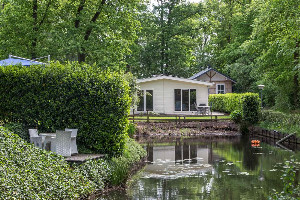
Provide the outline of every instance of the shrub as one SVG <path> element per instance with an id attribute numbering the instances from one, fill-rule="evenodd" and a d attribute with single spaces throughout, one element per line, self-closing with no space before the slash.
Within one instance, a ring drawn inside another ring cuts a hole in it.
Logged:
<path id="1" fill-rule="evenodd" d="M 12 122 L 4 124 L 4 127 L 7 128 L 7 129 L 15 134 L 16 134 L 21 138 L 26 141 L 29 142 L 30 139 L 28 129 L 26 129 L 24 125 L 20 123 L 17 123 Z"/>
<path id="2" fill-rule="evenodd" d="M 229 113 L 236 112 L 232 114 L 235 118 L 235 121 L 239 119 L 236 119 L 238 113 L 240 112 L 241 120 L 241 122 L 246 123 L 254 124 L 258 122 L 259 121 L 260 105 L 260 100 L 258 94 L 252 93 L 246 93 L 238 94 L 232 93 L 229 93 L 225 94 L 213 94 L 209 96 L 209 101 L 212 106 L 212 110 L 215 111 L 219 111 Z"/>
<path id="3" fill-rule="evenodd" d="M 64 160 L 64 158 L 53 153 L 42 150 L 26 142 L 16 135 L 10 132 L 4 128 L 0 127 L 0 172 L 0 199 L 76 199 L 81 197 L 94 191 L 95 185 L 79 173 L 70 169 L 69 165 Z"/>
<path id="4" fill-rule="evenodd" d="M 96 188 L 99 190 L 103 189 L 107 184 L 109 180 L 110 174 L 110 167 L 107 161 L 102 159 L 98 159 L 100 160 L 90 160 L 82 164 L 74 166 L 75 170 L 75 171 L 81 174 L 85 177 L 90 181 L 94 183 L 95 183 Z"/>
<path id="5" fill-rule="evenodd" d="M 118 157 L 115 157 L 110 160 L 111 170 L 110 176 L 109 180 L 111 185 L 119 185 L 123 183 L 128 178 L 130 170 L 134 163 L 138 162 L 140 159 L 146 156 L 146 151 L 136 142 L 132 139 L 128 138 L 127 142 L 126 143 L 126 147 L 124 152 L 122 156 Z"/>
<path id="6" fill-rule="evenodd" d="M 136 125 L 133 123 L 129 123 L 128 134 L 129 137 L 133 137 L 133 136 L 135 133 L 136 129 Z"/>
<path id="7" fill-rule="evenodd" d="M 263 121 L 275 124 L 282 125 L 292 126 L 296 126 L 300 125 L 300 114 L 289 114 L 277 111 L 269 110 L 263 110 L 261 116 L 262 121 Z"/>
<path id="8" fill-rule="evenodd" d="M 240 123 L 242 120 L 242 115 L 241 111 L 237 110 L 234 110 L 236 111 L 231 112 L 230 116 L 231 120 L 235 122 L 236 123 Z"/>
<path id="9" fill-rule="evenodd" d="M 116 72 L 112 73 L 109 71 L 104 72 L 96 67 L 85 65 L 82 66 L 77 63 L 63 65 L 58 63 L 54 63 L 46 67 L 38 66 L 23 67 L 21 66 L 0 66 L 0 119 L 7 122 L 20 122 L 29 127 L 38 127 L 39 131 L 54 131 L 58 129 L 63 129 L 67 127 L 79 129 L 77 139 L 79 148 L 83 147 L 88 150 L 99 153 L 119 154 L 123 151 L 124 145 L 124 138 L 126 137 L 128 125 L 128 116 L 131 102 L 129 85 L 122 74 Z"/>
<path id="10" fill-rule="evenodd" d="M 263 110 L 261 113 L 261 121 L 260 126 L 265 127 L 263 128 L 270 129 L 280 131 L 286 133 L 295 133 L 299 138 L 300 134 L 300 114 L 290 114 L 277 111 L 269 110 Z"/>
<path id="11" fill-rule="evenodd" d="M 114 157 L 107 159 L 92 160 L 84 163 L 80 165 L 75 166 L 75 171 L 83 174 L 86 178 L 95 183 L 97 189 L 103 189 L 103 187 L 108 185 L 115 186 L 119 185 L 124 184 L 130 174 L 133 165 L 144 157 L 146 156 L 146 151 L 136 142 L 128 137 L 125 144 L 125 149 L 122 155 L 118 157 Z"/>

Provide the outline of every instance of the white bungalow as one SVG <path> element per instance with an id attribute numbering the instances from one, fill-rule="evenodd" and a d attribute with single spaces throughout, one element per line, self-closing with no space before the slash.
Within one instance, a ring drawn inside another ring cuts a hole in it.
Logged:
<path id="1" fill-rule="evenodd" d="M 135 108 L 135 113 L 150 111 L 155 113 L 172 114 L 191 114 L 196 112 L 195 104 L 197 105 L 201 104 L 208 105 L 208 88 L 214 85 L 212 83 L 187 79 L 169 76 L 154 76 L 154 77 L 143 79 L 139 79 L 137 82 L 140 87 L 140 91 L 139 95 L 140 99 L 138 106 Z"/>

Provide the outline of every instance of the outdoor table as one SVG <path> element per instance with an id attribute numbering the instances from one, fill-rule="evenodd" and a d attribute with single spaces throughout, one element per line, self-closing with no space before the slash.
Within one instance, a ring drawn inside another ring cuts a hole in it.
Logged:
<path id="1" fill-rule="evenodd" d="M 56 137 L 56 133 L 40 133 L 39 135 L 41 136 L 50 137 Z"/>
<path id="2" fill-rule="evenodd" d="M 56 149 L 55 139 L 56 141 L 56 133 L 40 133 L 39 135 L 43 137 L 45 142 L 44 147 L 44 149 L 53 151 L 54 153 Z M 72 152 L 78 153 L 77 151 L 76 140 L 76 136 L 71 136 L 71 141 L 74 141 L 75 143 L 71 148 Z M 50 147 L 47 148 L 47 142 L 50 142 Z"/>
<path id="3" fill-rule="evenodd" d="M 200 111 L 200 114 L 207 114 L 208 115 L 210 110 L 210 106 L 197 106 L 199 111 Z"/>
<path id="4" fill-rule="evenodd" d="M 47 150 L 51 150 L 51 151 L 55 152 L 55 143 L 56 133 L 40 133 L 39 135 L 43 137 L 44 145 L 43 144 L 43 149 Z M 49 144 L 47 143 L 50 143 L 50 146 L 48 146 Z"/>

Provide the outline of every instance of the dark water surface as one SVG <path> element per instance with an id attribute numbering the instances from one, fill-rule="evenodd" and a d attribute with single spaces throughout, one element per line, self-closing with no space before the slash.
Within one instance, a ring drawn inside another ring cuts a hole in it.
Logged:
<path id="1" fill-rule="evenodd" d="M 300 157 L 299 153 L 295 153 L 284 150 L 262 143 L 257 147 L 252 147 L 251 138 L 239 138 L 227 139 L 209 139 L 195 138 L 177 139 L 166 141 L 152 141 L 143 144 L 148 153 L 148 162 L 145 168 L 134 177 L 129 188 L 125 191 L 115 191 L 99 199 L 220 199 L 224 200 L 255 199 L 260 200 L 267 199 L 275 190 L 281 191 L 284 186 L 280 177 L 282 174 L 282 163 L 292 155 L 299 159 Z"/>

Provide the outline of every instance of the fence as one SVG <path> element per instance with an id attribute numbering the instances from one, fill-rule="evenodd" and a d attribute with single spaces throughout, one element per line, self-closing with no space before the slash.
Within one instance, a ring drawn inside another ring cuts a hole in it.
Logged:
<path id="1" fill-rule="evenodd" d="M 207 115 L 193 115 L 173 114 L 154 114 L 151 112 L 147 111 L 146 113 L 140 114 L 135 114 L 133 109 L 133 114 L 129 115 L 129 120 L 130 120 L 134 123 L 138 121 L 145 121 L 149 123 L 150 121 L 153 122 L 174 122 L 178 123 L 185 122 L 191 122 L 200 121 L 198 122 L 205 121 L 211 121 L 226 120 L 230 120 L 230 119 L 229 115 L 211 115 L 213 114 Z"/>

